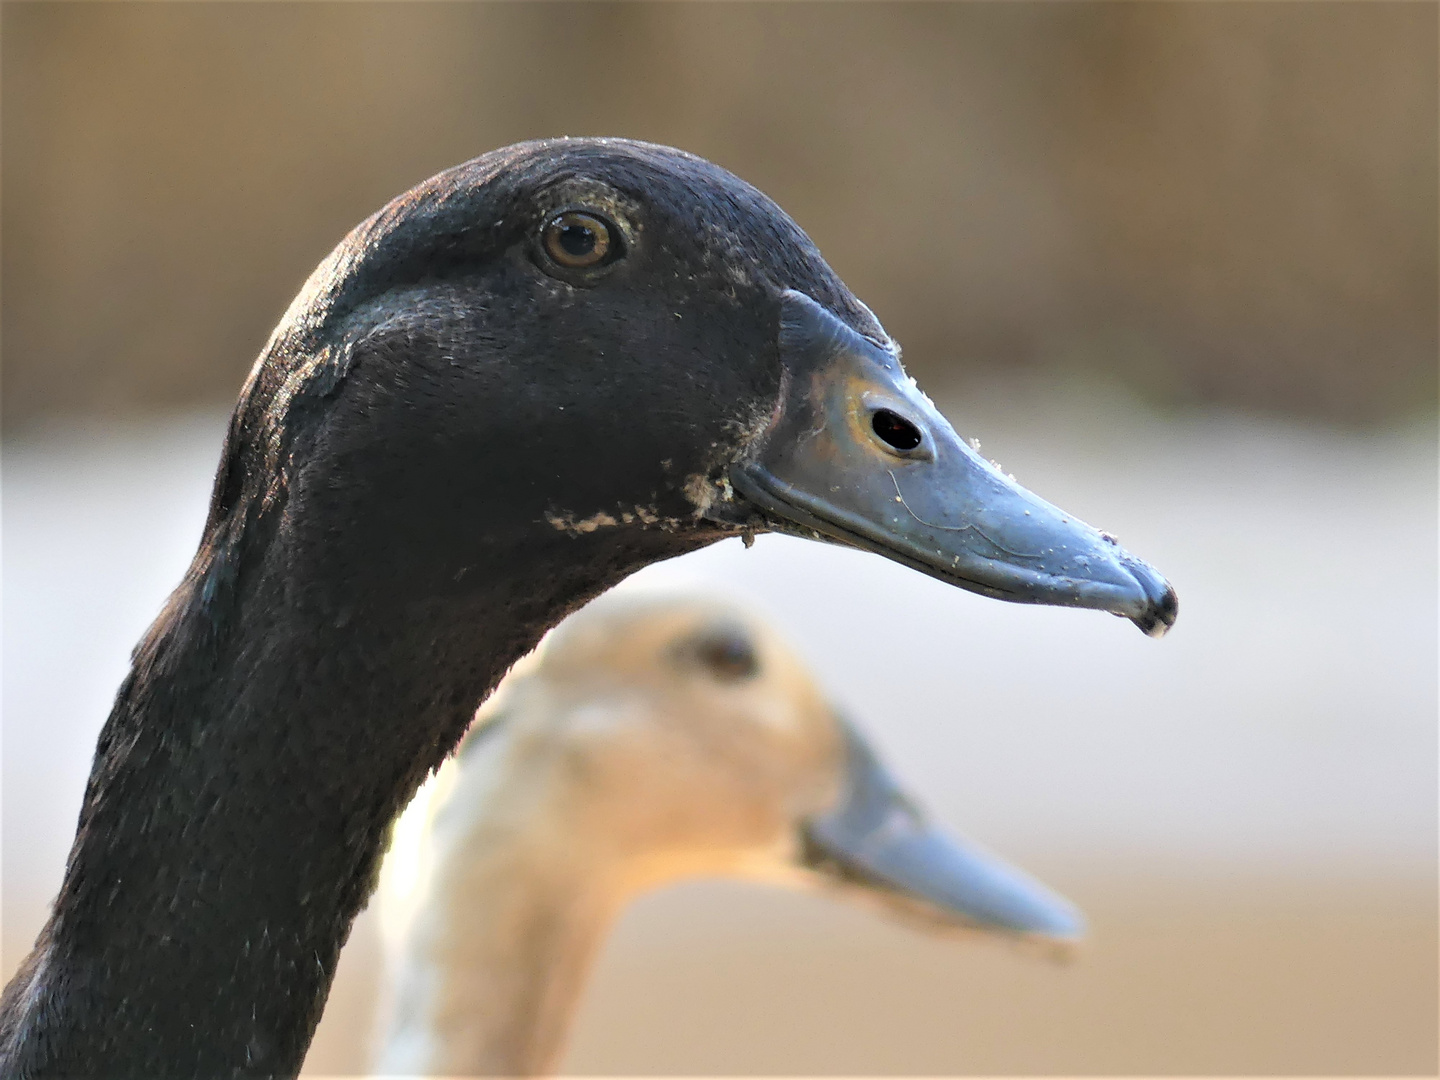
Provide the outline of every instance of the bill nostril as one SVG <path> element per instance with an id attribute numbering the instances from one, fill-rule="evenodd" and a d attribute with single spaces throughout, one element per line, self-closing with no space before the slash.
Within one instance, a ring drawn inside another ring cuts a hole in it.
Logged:
<path id="1" fill-rule="evenodd" d="M 872 429 L 877 437 L 891 447 L 902 452 L 914 450 L 921 445 L 923 438 L 921 431 L 915 424 L 889 409 L 877 409 L 872 418 Z"/>

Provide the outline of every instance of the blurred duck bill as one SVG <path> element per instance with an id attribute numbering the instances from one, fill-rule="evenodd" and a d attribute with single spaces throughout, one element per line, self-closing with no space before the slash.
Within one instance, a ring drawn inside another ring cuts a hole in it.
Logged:
<path id="1" fill-rule="evenodd" d="M 899 914 L 944 926 L 976 930 L 1067 946 L 1078 942 L 1086 932 L 1084 918 L 1074 905 L 1030 876 L 977 847 L 936 827 L 899 787 L 855 728 L 841 721 L 845 739 L 845 777 L 838 803 L 828 812 L 808 819 L 801 828 L 800 859 L 802 866 L 831 882 L 864 892 Z"/>
<path id="2" fill-rule="evenodd" d="M 967 445 L 904 372 L 894 351 L 858 334 L 805 294 L 790 290 L 783 295 L 780 340 L 786 379 L 779 411 L 751 457 L 731 468 L 731 484 L 778 531 L 820 537 L 880 554 L 965 589 L 1007 601 L 1100 609 L 1130 619 L 1150 636 L 1162 636 L 1175 621 L 1179 605 L 1174 590 L 1159 573 L 1104 534 L 1027 491 Z"/>

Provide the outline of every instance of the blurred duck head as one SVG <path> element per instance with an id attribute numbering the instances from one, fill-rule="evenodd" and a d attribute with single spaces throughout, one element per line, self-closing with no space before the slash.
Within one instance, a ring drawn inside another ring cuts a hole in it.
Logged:
<path id="1" fill-rule="evenodd" d="M 450 859 L 475 837 L 480 817 L 485 837 L 531 845 L 537 872 L 564 864 L 564 879 L 592 891 L 611 911 L 639 892 L 688 877 L 735 876 L 836 889 L 937 929 L 972 929 L 1063 945 L 1082 936 L 1084 923 L 1075 907 L 1021 871 L 934 823 L 885 768 L 859 731 L 832 707 L 794 651 L 770 627 L 736 606 L 707 598 L 622 594 L 597 600 L 555 631 L 530 666 L 513 674 L 463 745 L 433 817 L 431 831 Z"/>

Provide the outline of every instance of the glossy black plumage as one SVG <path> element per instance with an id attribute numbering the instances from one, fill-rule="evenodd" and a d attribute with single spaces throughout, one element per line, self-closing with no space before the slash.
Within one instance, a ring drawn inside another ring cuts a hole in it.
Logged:
<path id="1" fill-rule="evenodd" d="M 368 893 L 385 827 L 425 774 L 455 745 L 482 696 L 550 624 L 638 567 L 718 539 L 727 530 L 696 517 L 695 485 L 719 478 L 741 439 L 773 406 L 780 375 L 775 336 L 780 289 L 802 287 L 868 335 L 881 332 L 799 230 L 765 197 L 707 162 L 664 148 L 612 141 L 559 141 L 508 148 L 444 173 L 398 199 L 355 230 L 313 276 L 258 361 L 230 426 L 202 545 L 189 573 L 142 644 L 102 735 L 62 893 L 35 952 L 6 992 L 0 1056 L 5 1075 L 285 1075 L 298 1070 L 351 920 Z M 590 289 L 542 272 L 533 240 L 537 219 L 578 197 L 632 207 L 642 231 L 632 250 Z M 598 513 L 617 524 L 577 531 Z"/>
<path id="2" fill-rule="evenodd" d="M 508 668 L 563 616 L 641 566 L 780 519 L 734 496 L 731 470 L 773 434 L 797 378 L 781 359 L 782 297 L 804 293 L 825 319 L 888 351 L 890 340 L 781 209 L 716 166 L 671 149 L 615 140 L 561 140 L 508 147 L 437 176 L 397 199 L 350 234 L 313 275 L 262 352 L 230 423 L 201 546 L 185 579 L 141 643 L 100 739 L 64 883 L 51 920 L 0 1004 L 0 1073 L 7 1077 L 286 1076 L 299 1070 L 351 922 L 371 889 L 386 828 L 426 774 L 455 746 L 480 702 Z M 625 257 L 588 271 L 549 264 L 538 239 L 554 214 L 579 207 L 614 223 Z M 1106 563 L 1132 604 L 1156 606 L 1155 588 Z M 934 440 L 959 444 L 941 417 L 924 415 Z M 877 446 L 874 468 L 902 469 Z M 1077 603 L 1068 577 L 1053 602 Z M 885 400 L 907 410 L 903 385 Z"/>

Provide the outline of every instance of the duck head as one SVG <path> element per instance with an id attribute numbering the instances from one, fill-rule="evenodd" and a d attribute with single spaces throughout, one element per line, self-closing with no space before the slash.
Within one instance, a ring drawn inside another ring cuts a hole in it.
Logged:
<path id="1" fill-rule="evenodd" d="M 739 877 L 836 891 L 931 931 L 987 932 L 1063 954 L 1084 929 L 1076 908 L 1031 878 L 931 823 L 888 775 L 856 729 L 838 717 L 794 653 L 760 621 L 728 604 L 684 594 L 621 593 L 604 596 L 559 627 L 483 708 L 460 750 L 400 818 L 381 878 L 379 911 L 388 960 L 379 1015 L 375 1075 L 529 1075 L 554 1071 L 586 977 L 613 919 L 637 893 L 690 877 Z"/>
<path id="2" fill-rule="evenodd" d="M 556 564 L 576 565 L 576 541 L 615 573 L 731 535 L 778 530 L 872 550 L 966 589 L 1007 600 L 1097 608 L 1132 619 L 1148 633 L 1161 633 L 1175 620 L 1175 594 L 1161 576 L 1098 531 L 1032 495 L 973 452 L 903 372 L 897 346 L 786 214 L 759 191 L 710 163 L 673 149 L 618 139 L 564 139 L 514 145 L 443 173 L 405 194 L 356 229 L 315 273 L 274 335 L 242 398 L 212 509 L 212 525 L 240 504 L 268 506 L 286 498 L 322 512 L 319 550 L 329 565 L 384 566 L 386 551 L 407 553 L 396 580 L 425 565 L 436 587 L 452 588 L 501 545 L 539 551 L 570 541 Z"/>
<path id="3" fill-rule="evenodd" d="M 566 862 L 590 866 L 594 884 L 616 904 L 640 891 L 688 877 L 726 875 L 833 889 L 929 928 L 976 930 L 1063 946 L 1083 935 L 1084 920 L 1072 905 L 1027 875 L 933 822 L 887 771 L 858 729 L 835 712 L 795 652 L 768 626 L 741 609 L 710 598 L 619 594 L 602 597 L 547 638 L 535 669 L 504 684 L 495 706 L 495 731 L 481 722 L 461 749 L 457 785 L 504 784 L 542 820 L 535 833 L 560 838 Z M 476 767 L 491 740 L 504 761 Z M 454 804 L 474 806 L 473 796 L 455 795 Z"/>

